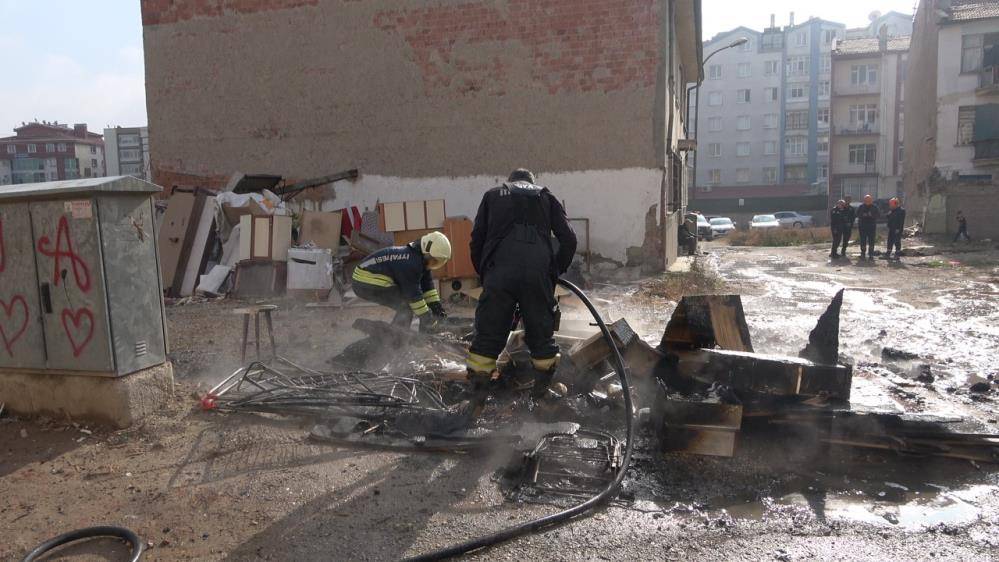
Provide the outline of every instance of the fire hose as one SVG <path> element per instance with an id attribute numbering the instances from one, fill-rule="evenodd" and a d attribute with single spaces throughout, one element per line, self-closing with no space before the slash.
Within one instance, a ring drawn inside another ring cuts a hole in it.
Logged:
<path id="1" fill-rule="evenodd" d="M 634 440 L 633 404 L 625 362 L 617 345 L 605 323 L 583 291 L 570 282 L 560 279 L 558 283 L 573 293 L 582 301 L 593 317 L 613 355 L 614 365 L 620 379 L 625 406 L 626 424 L 626 444 L 622 464 L 615 478 L 601 492 L 582 503 L 557 513 L 542 517 L 490 534 L 432 552 L 409 558 L 409 562 L 443 560 L 499 544 L 529 533 L 537 533 L 579 517 L 612 499 L 617 493 L 630 465 Z"/>
<path id="2" fill-rule="evenodd" d="M 99 526 L 74 530 L 58 536 L 42 543 L 34 549 L 21 562 L 32 562 L 60 546 L 83 539 L 102 537 L 112 537 L 122 539 L 130 545 L 131 551 L 130 562 L 137 562 L 143 554 L 144 546 L 140 538 L 132 531 L 126 528 L 111 526 Z"/>

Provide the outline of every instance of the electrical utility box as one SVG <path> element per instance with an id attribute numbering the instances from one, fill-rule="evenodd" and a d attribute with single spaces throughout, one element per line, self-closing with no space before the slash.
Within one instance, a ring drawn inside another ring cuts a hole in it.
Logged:
<path id="1" fill-rule="evenodd" d="M 130 176 L 124 176 L 0 186 L 0 368 L 118 377 L 165 363 L 167 350 L 165 319 L 154 226 L 154 208 L 151 195 L 162 190 L 158 186 Z"/>

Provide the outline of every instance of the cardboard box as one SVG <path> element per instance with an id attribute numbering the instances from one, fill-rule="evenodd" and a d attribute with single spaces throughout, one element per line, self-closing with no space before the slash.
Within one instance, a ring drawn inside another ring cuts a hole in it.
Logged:
<path id="1" fill-rule="evenodd" d="M 305 211 L 302 213 L 299 245 L 306 245 L 310 242 L 314 243 L 316 247 L 331 250 L 335 256 L 341 244 L 342 211 L 329 212 Z"/>

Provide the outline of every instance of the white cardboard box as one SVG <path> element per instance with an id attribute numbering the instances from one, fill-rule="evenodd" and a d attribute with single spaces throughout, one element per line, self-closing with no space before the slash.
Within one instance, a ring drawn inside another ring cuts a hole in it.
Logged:
<path id="1" fill-rule="evenodd" d="M 333 286 L 332 280 L 333 258 L 331 249 L 313 248 L 289 248 L 287 254 L 288 261 L 287 278 L 287 289 L 294 290 L 302 289 L 309 290 L 330 290 Z"/>

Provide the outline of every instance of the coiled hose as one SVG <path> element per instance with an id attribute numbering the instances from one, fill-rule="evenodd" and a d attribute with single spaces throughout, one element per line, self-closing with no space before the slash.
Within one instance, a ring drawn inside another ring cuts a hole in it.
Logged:
<path id="1" fill-rule="evenodd" d="M 447 559 L 501 543 L 529 533 L 535 533 L 585 514 L 594 508 L 612 499 L 620 488 L 631 461 L 634 439 L 633 405 L 626 367 L 622 355 L 605 323 L 583 291 L 570 282 L 559 279 L 559 284 L 579 297 L 594 318 L 608 346 L 612 351 L 614 363 L 621 382 L 626 414 L 626 445 L 622 465 L 616 477 L 605 489 L 595 496 L 580 504 L 563 511 L 508 528 L 495 533 L 477 538 L 436 551 L 409 558 L 410 562 L 433 561 Z"/>
<path id="2" fill-rule="evenodd" d="M 76 530 L 60 535 L 41 544 L 34 549 L 21 562 L 33 562 L 43 555 L 60 546 L 83 539 L 102 537 L 112 537 L 119 538 L 129 543 L 132 554 L 129 562 L 137 562 L 141 557 L 144 550 L 144 546 L 140 538 L 132 531 L 126 528 L 111 526 L 97 526 Z"/>

